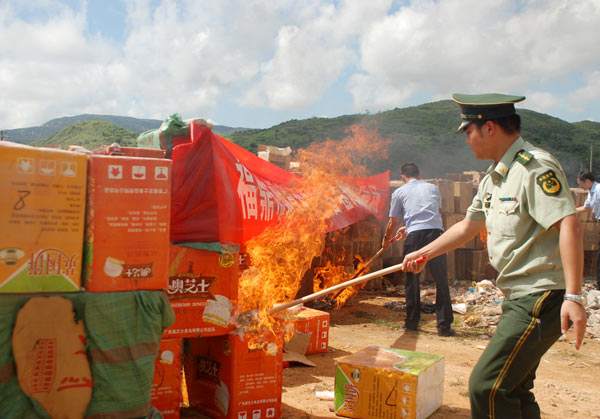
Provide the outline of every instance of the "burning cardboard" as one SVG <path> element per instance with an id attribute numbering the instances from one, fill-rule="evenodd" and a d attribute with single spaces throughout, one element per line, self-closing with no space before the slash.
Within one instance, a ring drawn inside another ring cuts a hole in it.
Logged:
<path id="1" fill-rule="evenodd" d="M 295 312 L 285 311 L 280 317 L 285 321 L 290 322 L 295 333 L 300 333 L 308 336 L 308 342 L 304 354 L 326 353 L 328 348 L 330 314 L 326 312 L 306 307 L 300 306 Z"/>

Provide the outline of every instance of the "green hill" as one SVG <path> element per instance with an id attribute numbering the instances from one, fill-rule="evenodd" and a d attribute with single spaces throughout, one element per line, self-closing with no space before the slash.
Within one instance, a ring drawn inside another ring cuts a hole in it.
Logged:
<path id="1" fill-rule="evenodd" d="M 412 161 L 420 167 L 423 177 L 444 177 L 448 173 L 455 173 L 467 170 L 485 170 L 491 162 L 476 160 L 465 141 L 465 135 L 455 133 L 459 123 L 459 109 L 453 101 L 446 100 L 413 107 L 392 110 L 374 114 L 348 115 L 335 118 L 313 118 L 305 120 L 292 120 L 264 130 L 251 130 L 233 133 L 227 138 L 256 153 L 259 143 L 295 149 L 302 148 L 313 142 L 328 139 L 341 139 L 346 135 L 343 129 L 352 124 L 363 122 L 376 124 L 379 134 L 392 140 L 388 159 L 372 163 L 369 168 L 374 172 L 391 171 L 392 179 L 400 179 L 399 167 L 405 162 Z M 527 140 L 554 153 L 561 162 L 571 182 L 575 184 L 575 176 L 580 169 L 589 166 L 590 145 L 600 153 L 600 124 L 589 121 L 569 123 L 545 114 L 519 108 L 522 119 L 522 136 Z"/>
<path id="2" fill-rule="evenodd" d="M 346 115 L 334 118 L 312 118 L 304 120 L 291 120 L 267 129 L 243 129 L 232 132 L 232 127 L 226 132 L 213 128 L 214 133 L 224 136 L 256 154 L 259 144 L 264 144 L 285 147 L 289 146 L 294 150 L 328 139 L 340 139 L 346 136 L 345 129 L 350 125 L 364 123 L 376 127 L 380 135 L 391 139 L 387 159 L 370 163 L 369 167 L 374 174 L 390 169 L 392 179 L 400 179 L 399 167 L 405 162 L 411 161 L 418 164 L 424 178 L 445 177 L 447 173 L 455 173 L 470 170 L 485 170 L 490 162 L 476 160 L 465 141 L 465 135 L 455 133 L 459 123 L 459 109 L 452 101 L 446 100 L 413 107 L 392 110 L 373 114 L 360 114 Z M 522 136 L 527 140 L 555 154 L 563 166 L 571 184 L 575 185 L 575 178 L 578 171 L 589 166 L 590 150 L 600 154 L 600 123 L 589 121 L 569 123 L 549 115 L 519 108 L 519 113 L 522 117 Z M 117 142 L 124 146 L 136 146 L 137 133 L 105 121 L 79 122 L 62 129 L 47 139 L 32 143 L 32 145 L 60 145 L 63 149 L 72 144 L 92 149 L 102 145 Z M 594 159 L 594 167 L 600 168 L 600 157 Z M 58 118 L 55 123 L 61 125 L 64 119 Z"/>
<path id="3" fill-rule="evenodd" d="M 59 146 L 64 150 L 70 145 L 79 145 L 91 150 L 102 145 L 109 145 L 116 142 L 122 146 L 137 147 L 136 139 L 137 134 L 108 122 L 102 121 L 87 121 L 73 124 L 61 130 L 47 139 L 32 143 L 33 146 L 44 146 L 48 145 Z"/>
<path id="4" fill-rule="evenodd" d="M 7 137 L 9 141 L 26 144 L 30 144 L 47 139 L 61 130 L 76 123 L 90 121 L 105 121 L 138 134 L 153 129 L 158 129 L 163 121 L 154 119 L 147 119 L 110 115 L 88 114 L 82 114 L 82 115 L 63 117 L 50 120 L 40 126 L 12 129 L 3 129 L 4 133 Z M 242 131 L 248 128 L 236 127 L 231 127 L 220 125 L 215 125 L 212 130 L 219 135 L 227 135 L 236 131 Z"/>

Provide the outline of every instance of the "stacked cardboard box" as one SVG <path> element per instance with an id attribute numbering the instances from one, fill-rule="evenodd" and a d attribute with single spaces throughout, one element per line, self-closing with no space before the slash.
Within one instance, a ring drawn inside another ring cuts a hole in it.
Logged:
<path id="1" fill-rule="evenodd" d="M 79 291 L 81 282 L 86 186 L 87 157 L 81 154 L 51 149 L 36 148 L 0 141 L 0 189 L 3 194 L 0 207 L 0 293 L 61 292 Z"/>
<path id="2" fill-rule="evenodd" d="M 169 284 L 167 292 L 173 309 L 176 315 L 175 323 L 165 330 L 164 336 L 168 338 L 182 338 L 216 336 L 227 334 L 233 330 L 231 319 L 238 296 L 239 270 L 239 254 L 226 253 L 222 254 L 205 250 L 200 250 L 181 246 L 171 245 L 169 261 Z"/>
<path id="3" fill-rule="evenodd" d="M 182 373 L 181 375 L 182 365 L 181 359 L 182 353 L 182 339 L 163 339 L 160 344 L 159 353 L 154 363 L 154 370 L 153 383 L 151 391 L 151 401 L 153 406 L 160 411 L 164 419 L 178 419 L 180 416 L 180 408 L 182 400 Z"/>
<path id="4" fill-rule="evenodd" d="M 186 339 L 185 344 L 184 369 L 190 407 L 211 418 L 279 418 L 281 414 L 281 405 L 283 358 L 283 334 L 277 333 L 263 336 L 252 340 L 232 334 L 201 339 Z"/>
<path id="5" fill-rule="evenodd" d="M 139 149 L 119 149 L 119 156 L 112 155 L 112 150 L 99 150 L 100 154 L 32 147 L 6 142 L 0 142 L 0 188 L 4 193 L 0 206 L 0 228 L 4 233 L 0 239 L 0 292 L 16 294 L 39 293 L 28 302 L 65 302 L 74 307 L 67 298 L 56 295 L 51 298 L 46 293 L 85 291 L 95 292 L 166 289 L 170 208 L 170 161 L 160 158 L 148 158 L 147 153 L 154 157 L 160 157 L 156 152 Z M 61 318 L 52 324 L 56 329 L 40 330 L 41 320 L 52 318 L 52 314 L 39 312 L 40 321 L 28 322 L 27 331 L 45 333 L 43 341 L 49 344 L 36 347 L 37 355 L 45 357 L 46 364 L 20 365 L 24 371 L 33 371 L 41 366 L 62 364 L 75 368 L 74 359 L 57 357 L 56 347 L 68 326 Z M 106 409 L 117 409 L 150 397 L 141 379 L 138 394 L 123 403 L 116 401 Z M 101 302 L 106 294 L 82 293 L 72 294 L 79 304 L 89 300 L 91 305 Z M 91 379 L 71 378 L 81 382 L 67 387 L 92 387 L 92 381 L 102 383 L 100 376 L 96 375 Z M 86 311 L 85 331 L 97 332 L 101 325 L 94 323 L 93 316 Z M 161 328 L 151 315 L 143 319 L 152 319 L 148 325 L 140 324 L 136 332 L 143 332 L 154 327 Z M 138 366 L 136 358 L 118 379 L 136 374 Z M 118 341 L 122 324 L 111 324 L 115 331 L 110 337 Z M 99 412 L 105 407 L 93 397 L 89 406 Z M 142 415 L 146 414 L 147 402 L 133 407 Z M 93 394 L 110 395 L 105 385 L 101 390 L 94 388 Z M 85 332 L 79 332 L 75 339 L 85 346 Z M 82 351 L 74 349 L 68 354 L 81 357 Z M 122 346 L 126 348 L 131 341 L 123 341 Z M 19 349 L 14 350 L 15 356 L 20 357 Z M 37 358 L 28 356 L 25 363 Z"/>
<path id="6" fill-rule="evenodd" d="M 278 147 L 260 144 L 258 151 L 258 157 L 270 162 L 286 170 L 290 170 L 291 156 L 291 151 L 292 151 L 290 147 L 280 148 Z"/>
<path id="7" fill-rule="evenodd" d="M 163 159 L 107 155 L 93 155 L 89 156 L 86 230 L 85 240 L 86 266 L 84 270 L 85 289 L 95 292 L 159 289 L 167 289 L 167 275 L 171 188 L 171 161 Z"/>

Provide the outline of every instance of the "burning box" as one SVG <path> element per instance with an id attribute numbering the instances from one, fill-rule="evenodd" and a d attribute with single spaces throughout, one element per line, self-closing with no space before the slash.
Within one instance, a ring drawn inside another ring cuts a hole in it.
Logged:
<path id="1" fill-rule="evenodd" d="M 154 363 L 154 374 L 151 392 L 151 404 L 160 411 L 165 419 L 178 419 L 180 416 L 180 407 L 182 399 L 181 359 L 182 349 L 182 339 L 165 339 L 160 342 L 159 354 Z"/>
<path id="2" fill-rule="evenodd" d="M 355 418 L 404 418 L 417 419 L 426 418 L 441 406 L 443 398 L 444 364 L 443 356 L 396 349 L 369 346 L 354 354 L 336 360 L 335 391 L 335 411 L 337 415 Z"/>
<path id="3" fill-rule="evenodd" d="M 237 302 L 239 277 L 238 255 L 229 253 L 220 254 L 215 252 L 195 249 L 172 245 L 170 249 L 169 280 L 168 293 L 172 307 L 176 316 L 175 323 L 164 331 L 164 337 L 191 337 L 224 335 L 233 330 L 233 326 L 230 322 L 234 306 Z"/>
<path id="4" fill-rule="evenodd" d="M 6 142 L 0 142 L 0 189 L 2 193 L 0 206 L 0 292 L 7 293 L 40 292 L 58 292 L 79 291 L 81 283 L 81 271 L 84 229 L 87 156 L 66 151 L 37 148 Z"/>
<path id="5" fill-rule="evenodd" d="M 114 156 L 93 155 L 89 157 L 88 172 L 88 210 L 86 220 L 85 245 L 86 250 L 84 275 L 86 290 L 96 292 L 159 289 L 166 289 L 168 284 L 167 276 L 171 190 L 171 160 Z"/>
<path id="6" fill-rule="evenodd" d="M 309 344 L 305 354 L 326 353 L 328 348 L 329 327 L 330 319 L 330 314 L 326 312 L 306 307 L 302 307 L 298 312 L 288 313 L 281 316 L 284 320 L 293 322 L 295 332 L 298 332 L 311 335 Z"/>
<path id="7" fill-rule="evenodd" d="M 281 334 L 266 336 L 258 347 L 253 348 L 245 338 L 230 334 L 231 335 L 186 340 L 184 363 L 185 376 L 188 389 L 190 407 L 212 418 L 232 418 L 249 419 L 280 418 L 281 412 L 283 338 Z"/>

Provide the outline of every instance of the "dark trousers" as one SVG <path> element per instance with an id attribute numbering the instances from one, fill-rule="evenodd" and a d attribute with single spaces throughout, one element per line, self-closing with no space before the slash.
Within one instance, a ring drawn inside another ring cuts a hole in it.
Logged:
<path id="1" fill-rule="evenodd" d="M 540 419 L 540 410 L 532 391 L 536 370 L 543 355 L 561 336 L 560 323 L 560 312 L 563 300 L 564 290 L 556 290 L 532 294 L 513 300 L 505 300 L 502 305 L 503 314 L 496 331 L 472 372 L 469 383 L 469 391 L 472 418 L 477 419 L 502 419 L 506 418 L 517 419 Z"/>
<path id="2" fill-rule="evenodd" d="M 438 330 L 446 330 L 450 329 L 453 321 L 453 316 L 447 276 L 447 263 L 445 254 L 432 259 L 426 263 L 436 283 L 436 301 L 435 305 Z M 408 329 L 417 329 L 420 318 L 421 307 L 420 302 L 419 274 L 406 272 L 406 283 L 405 289 L 406 293 L 406 319 L 405 324 Z M 406 238 L 403 250 L 405 255 L 419 249 L 428 244 L 440 236 L 444 232 L 439 229 L 428 229 L 426 230 L 419 230 L 409 233 Z"/>

